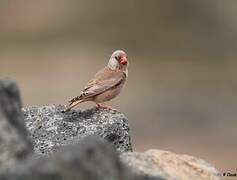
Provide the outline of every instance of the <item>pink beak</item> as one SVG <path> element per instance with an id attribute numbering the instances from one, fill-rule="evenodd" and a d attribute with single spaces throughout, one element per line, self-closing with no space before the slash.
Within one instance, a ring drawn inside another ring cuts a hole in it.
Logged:
<path id="1" fill-rule="evenodd" d="M 128 63 L 126 62 L 128 62 L 126 57 L 124 56 L 119 60 L 121 60 L 120 63 L 124 65 Z"/>

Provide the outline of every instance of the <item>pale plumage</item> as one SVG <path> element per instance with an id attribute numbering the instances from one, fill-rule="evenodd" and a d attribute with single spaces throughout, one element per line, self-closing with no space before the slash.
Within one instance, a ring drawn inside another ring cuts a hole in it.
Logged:
<path id="1" fill-rule="evenodd" d="M 125 52 L 121 50 L 116 50 L 112 55 L 108 63 L 108 65 L 97 73 L 92 80 L 90 80 L 86 87 L 81 91 L 80 95 L 70 101 L 69 100 L 69 104 L 65 106 L 64 112 L 71 110 L 74 107 L 81 103 L 81 102 L 92 101 L 96 103 L 98 107 L 108 108 L 109 109 L 114 109 L 104 104 L 104 102 L 108 101 L 116 97 L 121 91 L 128 75 L 128 61 L 127 56 Z"/>

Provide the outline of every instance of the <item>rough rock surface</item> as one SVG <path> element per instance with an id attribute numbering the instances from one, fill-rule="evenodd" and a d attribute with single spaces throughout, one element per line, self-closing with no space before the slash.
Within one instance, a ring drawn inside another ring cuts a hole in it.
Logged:
<path id="1" fill-rule="evenodd" d="M 33 152 L 33 148 L 31 143 L 28 137 L 23 118 L 21 111 L 21 102 L 19 93 L 18 88 L 15 82 L 8 80 L 0 80 L 0 167 L 5 168 L 9 167 L 17 161 L 24 158 L 29 154 Z"/>
<path id="2" fill-rule="evenodd" d="M 192 179 L 199 180 L 219 180 L 221 176 L 218 176 L 218 171 L 212 166 L 205 161 L 191 156 L 185 155 L 181 155 L 166 151 L 156 150 L 149 150 L 143 153 L 133 152 L 129 152 L 121 154 L 121 158 L 123 162 L 127 164 L 135 173 L 145 175 L 149 177 L 163 177 L 164 179 L 175 180 L 188 180 Z"/>
<path id="3" fill-rule="evenodd" d="M 28 130 L 31 138 L 33 139 L 34 147 L 35 152 L 42 154 L 47 154 L 58 149 L 59 147 L 76 143 L 84 137 L 93 134 L 98 135 L 104 139 L 112 143 L 118 151 L 123 152 L 128 151 L 132 151 L 129 129 L 128 120 L 123 114 L 118 112 L 100 109 L 95 108 L 83 111 L 79 110 L 73 110 L 66 113 L 62 113 L 63 107 L 62 105 L 50 105 L 52 106 L 34 107 L 25 108 L 23 109 L 26 125 Z"/>
<path id="4" fill-rule="evenodd" d="M 37 157 L 31 157 L 24 161 L 19 163 L 13 168 L 7 172 L 0 173 L 0 180 L 42 180 L 40 179 L 48 180 L 105 180 L 160 180 L 157 178 L 151 178 L 140 175 L 139 176 L 132 172 L 122 164 L 117 153 L 111 144 L 102 139 L 95 136 L 90 136 L 92 137 L 87 137 L 81 141 L 76 145 L 72 145 L 65 148 L 60 149 L 58 152 L 54 153 L 49 156 Z"/>
<path id="5" fill-rule="evenodd" d="M 60 113 L 64 106 L 49 106 L 25 108 L 23 117 L 19 92 L 17 86 L 13 81 L 5 80 L 0 80 L 0 180 L 29 180 L 33 179 L 38 180 L 42 179 L 47 180 L 72 180 L 76 179 L 91 180 L 148 180 L 173 179 L 177 180 L 182 179 L 219 179 L 217 170 L 204 161 L 187 155 L 178 155 L 170 152 L 157 150 L 150 150 L 144 153 L 128 152 L 132 150 L 131 146 L 128 122 L 124 115 L 118 112 L 108 111 L 94 108 L 86 111 L 75 110 L 68 113 Z M 34 146 L 36 153 L 33 152 L 33 145 L 30 140 L 33 140 Z M 28 134 L 25 124 L 25 122 L 30 133 Z M 48 154 L 44 157 L 40 154 Z M 119 155 L 118 151 L 123 152 Z"/>

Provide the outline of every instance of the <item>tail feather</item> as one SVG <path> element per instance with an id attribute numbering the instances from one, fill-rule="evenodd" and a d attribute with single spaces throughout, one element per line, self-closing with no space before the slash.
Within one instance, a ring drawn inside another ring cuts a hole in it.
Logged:
<path id="1" fill-rule="evenodd" d="M 82 100 L 76 99 L 79 97 L 77 97 L 75 98 L 68 102 L 70 103 L 66 105 L 64 110 L 61 112 L 67 112 L 71 110 L 72 108 L 76 106 L 82 102 Z"/>
<path id="2" fill-rule="evenodd" d="M 69 101 L 69 104 L 71 104 L 75 102 L 76 101 L 80 100 L 81 98 L 81 96 L 78 96 L 74 98 Z"/>

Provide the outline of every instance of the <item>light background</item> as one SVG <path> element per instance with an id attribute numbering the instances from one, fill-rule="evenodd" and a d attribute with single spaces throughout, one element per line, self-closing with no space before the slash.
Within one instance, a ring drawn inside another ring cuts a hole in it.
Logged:
<path id="1" fill-rule="evenodd" d="M 237 130 L 237 79 L 237 50 L 237 2 L 233 0 L 148 0 L 111 1 L 55 0 L 46 1 L 26 0 L 17 1 L 11 0 L 1 0 L 0 5 L 0 77 L 11 77 L 19 83 L 23 101 L 25 106 L 64 103 L 72 97 L 77 95 L 94 73 L 106 64 L 112 52 L 117 49 L 122 49 L 127 52 L 130 62 L 129 77 L 125 88 L 120 96 L 111 102 L 113 106 L 121 110 L 129 119 L 131 127 L 134 150 L 141 151 L 154 148 L 192 155 L 202 158 L 213 164 L 221 171 L 236 172 L 237 168 Z M 81 107 L 86 108 L 94 105 L 89 103 Z"/>

